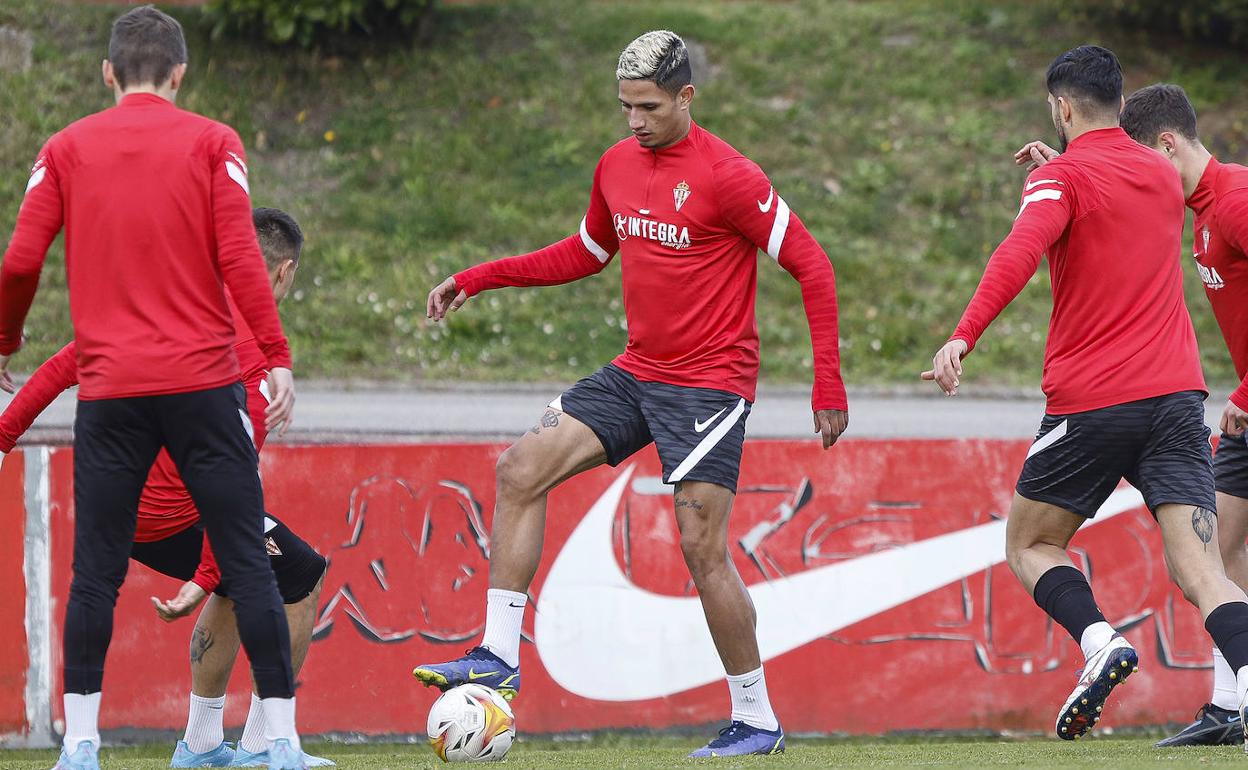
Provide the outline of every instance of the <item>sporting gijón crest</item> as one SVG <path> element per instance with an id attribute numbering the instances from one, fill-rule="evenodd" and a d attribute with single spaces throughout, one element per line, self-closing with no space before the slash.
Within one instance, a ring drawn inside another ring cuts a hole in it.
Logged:
<path id="1" fill-rule="evenodd" d="M 691 194 L 691 189 L 689 185 L 686 181 L 680 181 L 673 189 L 674 202 L 676 210 L 678 213 Z"/>

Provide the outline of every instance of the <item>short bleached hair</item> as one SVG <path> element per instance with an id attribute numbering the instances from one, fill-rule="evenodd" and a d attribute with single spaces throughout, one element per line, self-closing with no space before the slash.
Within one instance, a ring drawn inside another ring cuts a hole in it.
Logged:
<path id="1" fill-rule="evenodd" d="M 617 67 L 617 80 L 649 80 L 670 93 L 675 93 L 693 81 L 688 50 L 683 40 L 674 32 L 667 30 L 654 30 L 637 37 L 621 53 Z"/>

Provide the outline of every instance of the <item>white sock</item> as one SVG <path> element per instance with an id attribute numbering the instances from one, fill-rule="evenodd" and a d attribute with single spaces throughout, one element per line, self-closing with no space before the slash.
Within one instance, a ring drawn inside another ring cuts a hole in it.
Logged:
<path id="1" fill-rule="evenodd" d="M 1081 636 L 1080 645 L 1086 660 L 1092 656 L 1110 642 L 1117 631 L 1106 622 L 1102 621 L 1094 623 L 1086 628 Z"/>
<path id="2" fill-rule="evenodd" d="M 188 720 L 184 738 L 189 750 L 196 753 L 204 753 L 212 751 L 224 742 L 223 722 L 223 711 L 226 700 L 225 696 L 214 698 L 200 697 L 191 692 Z"/>
<path id="3" fill-rule="evenodd" d="M 1213 666 L 1213 690 L 1210 703 L 1220 708 L 1234 711 L 1238 710 L 1237 677 L 1219 650 L 1216 646 L 1212 648 Z"/>
<path id="4" fill-rule="evenodd" d="M 1237 702 L 1235 708 L 1242 712 L 1245 701 L 1248 696 L 1248 664 L 1238 669 L 1236 676 L 1236 690 Z"/>
<path id="5" fill-rule="evenodd" d="M 264 732 L 267 748 L 271 748 L 273 742 L 280 739 L 287 739 L 294 750 L 298 751 L 302 748 L 295 726 L 295 698 L 267 698 L 261 699 L 265 722 Z"/>
<path id="6" fill-rule="evenodd" d="M 526 594 L 500 589 L 489 589 L 487 593 L 487 614 L 485 631 L 481 646 L 485 647 L 513 668 L 519 665 L 519 649 L 524 611 L 527 600 Z"/>
<path id="7" fill-rule="evenodd" d="M 68 754 L 73 754 L 81 741 L 93 741 L 98 751 L 100 744 L 98 725 L 98 719 L 101 697 L 101 692 L 87 694 L 67 693 L 63 696 L 65 719 L 65 733 L 62 745 Z"/>
<path id="8" fill-rule="evenodd" d="M 252 692 L 250 706 L 244 729 L 239 744 L 239 748 L 250 753 L 259 753 L 268 749 L 268 742 L 265 736 L 265 729 L 266 725 L 265 714 L 261 699 Z"/>
<path id="9" fill-rule="evenodd" d="M 731 720 L 741 721 L 754 727 L 770 731 L 776 730 L 779 724 L 770 704 L 762 666 L 757 669 L 741 675 L 730 675 L 726 676 L 729 687 L 732 705 Z"/>

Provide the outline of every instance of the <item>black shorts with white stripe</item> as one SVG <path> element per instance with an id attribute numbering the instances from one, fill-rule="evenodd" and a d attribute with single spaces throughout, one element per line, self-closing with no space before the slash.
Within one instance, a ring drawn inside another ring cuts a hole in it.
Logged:
<path id="1" fill-rule="evenodd" d="M 752 404 L 739 395 L 719 390 L 641 381 L 613 364 L 609 364 L 576 384 L 553 402 L 551 408 L 561 411 L 588 426 L 602 442 L 610 466 L 616 466 L 651 442 L 655 443 L 662 464 L 664 482 L 699 481 L 712 483 L 736 491 L 747 418 Z"/>
<path id="2" fill-rule="evenodd" d="M 1024 498 L 1054 505 L 1091 519 L 1123 478 L 1137 488 L 1154 515 L 1159 505 L 1183 503 L 1216 511 L 1210 433 L 1204 421 L 1204 393 L 1185 391 L 1074 414 L 1044 416 L 1037 439 L 1029 451 L 1015 491 Z"/>

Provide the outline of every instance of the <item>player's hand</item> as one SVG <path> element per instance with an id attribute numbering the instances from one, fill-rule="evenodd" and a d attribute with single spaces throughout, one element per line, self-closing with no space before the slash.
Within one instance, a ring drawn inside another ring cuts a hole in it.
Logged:
<path id="1" fill-rule="evenodd" d="M 815 433 L 822 434 L 823 448 L 826 450 L 836 443 L 838 439 L 847 429 L 849 421 L 849 412 L 842 410 L 817 410 L 813 413 Z"/>
<path id="2" fill-rule="evenodd" d="M 933 357 L 933 369 L 921 372 L 921 379 L 927 381 L 935 381 L 948 396 L 956 395 L 961 376 L 963 372 L 961 361 L 966 354 L 968 349 L 967 343 L 960 339 L 955 339 L 946 343 Z"/>
<path id="3" fill-rule="evenodd" d="M 1228 400 L 1221 417 L 1219 425 L 1222 433 L 1232 436 L 1241 436 L 1248 427 L 1248 413 L 1238 407 L 1232 402 Z"/>
<path id="4" fill-rule="evenodd" d="M 428 296 L 427 303 L 427 317 L 435 321 L 440 321 L 446 316 L 447 312 L 457 311 L 468 299 L 466 292 L 457 288 L 454 278 L 450 276 L 433 289 Z"/>
<path id="5" fill-rule="evenodd" d="M 1057 157 L 1061 153 L 1041 141 L 1033 141 L 1026 144 L 1013 155 L 1017 166 L 1025 166 L 1028 172 L 1032 171 Z"/>
<path id="6" fill-rule="evenodd" d="M 16 389 L 11 374 L 8 369 L 8 367 L 11 355 L 0 355 L 0 390 L 10 393 L 14 393 Z"/>
<path id="7" fill-rule="evenodd" d="M 160 618 L 166 622 L 172 622 L 193 612 L 207 597 L 207 592 L 197 584 L 192 581 L 188 581 L 181 586 L 177 595 L 166 602 L 162 602 L 155 596 L 150 598 Z"/>
<path id="8" fill-rule="evenodd" d="M 266 430 L 270 432 L 276 432 L 278 436 L 284 435 L 293 421 L 293 411 L 295 399 L 295 391 L 293 375 L 290 369 L 278 367 L 271 370 L 268 375 L 268 383 L 271 399 L 269 404 L 265 411 L 265 418 Z"/>

